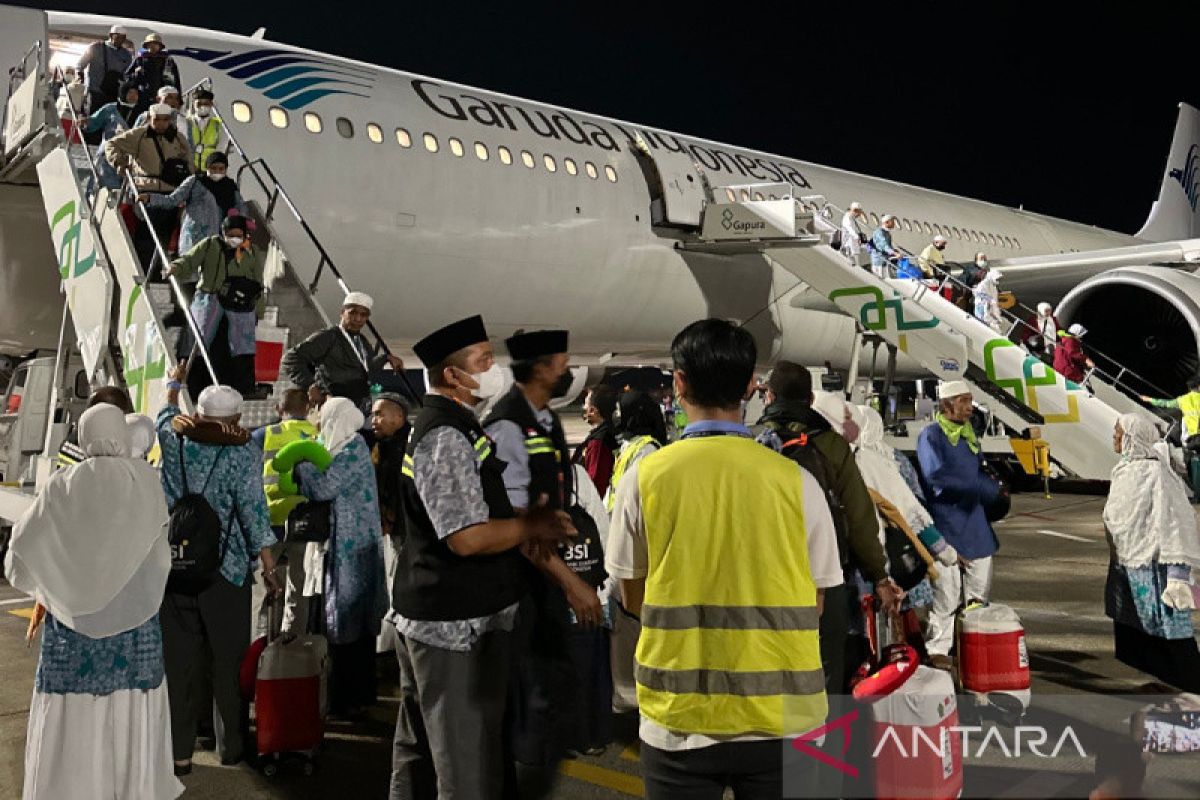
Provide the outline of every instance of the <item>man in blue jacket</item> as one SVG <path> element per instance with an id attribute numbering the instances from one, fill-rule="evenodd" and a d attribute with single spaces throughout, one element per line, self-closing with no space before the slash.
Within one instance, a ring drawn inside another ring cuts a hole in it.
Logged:
<path id="1" fill-rule="evenodd" d="M 899 258 L 901 254 L 895 247 L 893 243 L 893 234 L 897 225 L 897 219 L 894 215 L 888 214 L 883 217 L 880 227 L 875 230 L 871 236 L 870 249 L 872 272 L 878 277 L 883 278 L 892 277 L 895 259 Z"/>
<path id="2" fill-rule="evenodd" d="M 919 436 L 917 452 L 923 478 L 922 483 L 937 528 L 958 552 L 961 569 L 943 569 L 934 583 L 935 597 L 930 614 L 927 647 L 933 666 L 948 669 L 951 664 L 948 654 L 953 642 L 954 615 L 961 601 L 964 580 L 968 598 L 986 600 L 990 591 L 993 554 L 998 550 L 998 542 L 985 513 L 985 506 L 998 498 L 999 484 L 984 471 L 978 439 L 970 423 L 973 404 L 969 386 L 962 380 L 941 383 L 938 390 L 939 406 L 934 423 L 926 427 Z"/>

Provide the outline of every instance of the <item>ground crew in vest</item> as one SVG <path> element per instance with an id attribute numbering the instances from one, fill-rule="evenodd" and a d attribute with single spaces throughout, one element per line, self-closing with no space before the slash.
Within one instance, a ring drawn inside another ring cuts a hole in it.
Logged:
<path id="1" fill-rule="evenodd" d="M 272 549 L 276 562 L 286 571 L 285 606 L 282 622 L 282 631 L 301 634 L 308 618 L 309 598 L 303 596 L 305 543 L 288 544 L 284 540 L 284 526 L 291 511 L 305 500 L 304 495 L 294 494 L 286 495 L 279 490 L 279 475 L 272 465 L 272 460 L 284 446 L 295 441 L 318 439 L 318 430 L 307 418 L 309 407 L 306 394 L 302 390 L 291 388 L 285 390 L 275 409 L 282 419 L 277 423 L 254 430 L 251 437 L 261 450 L 263 457 L 263 481 L 272 528 L 278 541 Z M 298 619 L 301 627 L 298 631 L 294 626 Z"/>
<path id="2" fill-rule="evenodd" d="M 509 701 L 517 705 L 510 714 L 511 743 L 520 798 L 544 797 L 550 793 L 571 732 L 574 710 L 576 673 L 567 647 L 572 611 L 581 626 L 592 629 L 603 621 L 603 611 L 596 590 L 573 571 L 557 552 L 534 560 L 540 574 L 532 575 L 530 596 L 522 603 Z M 513 508 L 528 508 L 544 501 L 550 508 L 567 509 L 573 496 L 573 473 L 565 435 L 558 415 L 549 408 L 550 400 L 565 395 L 571 386 L 567 330 L 548 330 L 518 334 L 505 340 L 516 384 L 499 400 L 484 423 L 488 435 L 495 441 L 498 455 L 506 464 L 504 484 Z"/>
<path id="3" fill-rule="evenodd" d="M 1200 373 L 1189 378 L 1187 382 L 1188 393 L 1173 399 L 1157 399 L 1142 395 L 1141 400 L 1155 407 L 1179 409 L 1183 415 L 1183 425 L 1180 439 L 1185 446 L 1189 438 L 1200 433 Z M 1200 452 L 1194 449 L 1187 449 L 1188 457 L 1188 469 L 1193 503 L 1200 503 Z"/>
<path id="4" fill-rule="evenodd" d="M 208 160 L 211 155 L 218 152 L 225 154 L 228 148 L 228 135 L 221 119 L 213 113 L 214 96 L 212 92 L 204 89 L 199 89 L 194 94 L 192 112 L 187 115 L 188 123 L 188 131 L 197 173 L 201 172 L 208 164 Z"/>
<path id="5" fill-rule="evenodd" d="M 633 466 L 619 487 L 608 543 L 607 570 L 619 579 L 625 607 L 641 616 L 642 630 L 636 652 L 642 764 L 647 798 L 718 797 L 730 786 L 738 798 L 780 798 L 784 793 L 782 740 L 824 725 L 827 709 L 817 630 L 824 591 L 843 582 L 832 518 L 818 483 L 791 461 L 757 444 L 741 420 L 740 403 L 754 391 L 757 350 L 751 334 L 727 321 L 710 319 L 688 325 L 673 341 L 674 390 L 690 421 L 679 441 L 649 455 Z M 790 765 L 787 780 L 811 782 L 816 760 L 801 759 L 795 776 Z"/>
<path id="6" fill-rule="evenodd" d="M 503 726 L 511 663 L 511 641 L 519 603 L 528 591 L 527 562 L 520 549 L 554 548 L 575 533 L 566 514 L 542 506 L 517 514 L 509 501 L 501 475 L 505 467 L 475 416 L 474 407 L 500 393 L 504 384 L 481 318 L 474 316 L 449 325 L 420 340 L 413 349 L 427 369 L 429 392 L 411 435 L 402 472 L 402 502 L 405 543 L 400 552 L 392 588 L 392 622 L 396 627 L 401 693 L 392 760 L 391 800 L 487 800 L 501 797 L 505 775 Z"/>

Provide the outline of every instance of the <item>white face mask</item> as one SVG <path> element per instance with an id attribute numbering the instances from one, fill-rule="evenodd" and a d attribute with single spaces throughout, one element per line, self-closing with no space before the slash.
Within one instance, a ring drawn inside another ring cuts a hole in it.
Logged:
<path id="1" fill-rule="evenodd" d="M 223 172 L 214 172 L 210 170 L 206 173 L 210 179 L 216 180 L 220 180 L 226 178 L 226 173 L 222 171 Z"/>
<path id="2" fill-rule="evenodd" d="M 472 379 L 478 384 L 478 388 L 472 389 L 471 394 L 479 400 L 489 400 L 500 394 L 504 387 L 504 374 L 498 364 L 494 363 L 489 369 L 481 373 L 471 375 Z"/>
<path id="3" fill-rule="evenodd" d="M 988 266 L 988 262 L 985 260 L 977 260 L 976 265 L 981 268 L 985 268 Z"/>
<path id="4" fill-rule="evenodd" d="M 225 243 L 232 248 L 237 248 L 243 243 L 244 239 L 243 237 L 225 237 Z"/>
<path id="5" fill-rule="evenodd" d="M 202 118 L 207 117 L 211 114 L 212 110 L 211 106 L 197 106 L 195 110 L 197 116 L 202 117 Z"/>

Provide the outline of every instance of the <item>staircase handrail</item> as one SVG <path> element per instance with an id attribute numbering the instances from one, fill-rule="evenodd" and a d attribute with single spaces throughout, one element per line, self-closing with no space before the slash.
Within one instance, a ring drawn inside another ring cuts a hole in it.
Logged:
<path id="1" fill-rule="evenodd" d="M 194 340 L 194 350 L 199 352 L 213 384 L 219 384 L 214 367 L 198 325 L 191 312 L 190 304 L 175 275 L 168 275 L 167 279 L 177 303 L 182 311 Z M 140 200 L 139 193 L 130 170 L 124 169 L 122 191 L 131 198 L 131 202 L 140 213 L 153 241 L 156 257 L 162 265 L 160 269 L 165 269 L 169 262 L 166 251 L 151 221 L 147 206 Z M 141 272 L 141 281 L 149 281 L 153 265 L 152 258 L 151 267 Z M 142 265 L 138 264 L 139 271 Z"/>
<path id="2" fill-rule="evenodd" d="M 1124 381 L 1123 376 L 1127 375 L 1131 376 L 1144 386 L 1150 388 L 1162 397 L 1168 397 L 1173 395 L 1103 352 L 1089 345 L 1088 350 L 1094 359 L 1098 357 L 1117 369 L 1115 376 L 1095 366 L 1086 373 L 1085 380 L 1092 375 L 1096 374 L 1141 402 L 1142 393 L 1134 386 Z M 1011 337 L 1014 332 L 1020 328 L 1028 329 L 1032 334 L 1040 337 L 1044 334 L 1026 318 L 1002 308 L 1000 312 L 1002 316 L 1013 323 L 1008 330 L 1006 336 Z M 943 277 L 937 288 L 937 292 L 950 283 L 965 292 L 973 292 L 973 288 L 952 274 L 949 268 L 929 263 L 930 270 Z M 828 219 L 833 219 L 827 210 L 844 215 L 845 211 L 827 200 L 821 212 Z M 1036 311 L 1014 300 L 1014 307 L 1024 311 L 1036 318 Z M 916 260 L 920 258 L 901 246 L 895 245 L 896 250 L 906 257 Z"/>

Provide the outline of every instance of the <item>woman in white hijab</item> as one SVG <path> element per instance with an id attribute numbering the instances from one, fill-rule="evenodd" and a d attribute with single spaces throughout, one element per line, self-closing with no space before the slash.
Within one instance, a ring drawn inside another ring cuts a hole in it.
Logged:
<path id="1" fill-rule="evenodd" d="M 362 412 L 347 398 L 332 397 L 321 406 L 319 439 L 334 459 L 323 473 L 307 461 L 293 469 L 302 493 L 312 501 L 331 502 L 331 535 L 322 545 L 310 545 L 306 561 L 309 567 L 304 594 L 323 594 L 325 634 L 329 640 L 332 665 L 330 704 L 332 712 L 347 716 L 375 702 L 374 660 L 375 642 L 389 603 L 385 585 L 382 534 L 376 482 L 370 453 L 359 432 L 365 422 Z"/>
<path id="2" fill-rule="evenodd" d="M 78 439 L 87 459 L 53 476 L 15 527 L 5 570 L 13 586 L 35 597 L 46 613 L 26 743 L 24 800 L 99 797 L 159 799 L 177 797 L 185 787 L 173 776 L 168 702 L 158 613 L 171 563 L 166 534 L 168 513 L 158 474 L 148 463 L 130 457 L 130 435 L 121 409 L 101 404 L 82 414 Z"/>
<path id="3" fill-rule="evenodd" d="M 1119 660 L 1188 692 L 1200 692 L 1200 659 L 1192 624 L 1192 571 L 1200 565 L 1200 543 L 1195 516 L 1182 480 L 1172 471 L 1168 449 L 1152 422 L 1135 413 L 1120 416 L 1114 431 L 1114 448 L 1122 457 L 1113 470 L 1108 498 L 1103 515 L 1111 556 L 1105 596 L 1106 614 L 1113 619 L 1116 655 Z"/>
<path id="4" fill-rule="evenodd" d="M 907 482 L 897 462 L 895 451 L 884 442 L 884 426 L 879 413 L 867 406 L 851 406 L 851 417 L 860 430 L 855 449 L 855 460 L 867 488 L 892 507 L 886 512 L 898 514 L 929 552 L 941 564 L 940 571 L 954 568 L 958 560 L 958 553 L 942 536 L 935 526 L 932 517 Z M 927 606 L 933 602 L 933 592 L 926 578 L 909 590 L 906 599 L 907 606 Z M 880 518 L 880 537 L 882 543 L 884 535 L 884 513 L 877 502 L 877 514 Z"/>
<path id="5" fill-rule="evenodd" d="M 974 315 L 980 320 L 997 332 L 1002 332 L 1003 320 L 999 305 L 999 289 L 998 282 L 1003 276 L 999 270 L 992 269 L 988 271 L 984 278 L 974 288 Z"/>
<path id="6" fill-rule="evenodd" d="M 850 445 L 854 444 L 859 435 L 859 427 L 853 417 L 851 404 L 846 401 L 840 393 L 821 391 L 814 391 L 812 408 L 828 421 L 833 430 L 844 438 Z"/>

